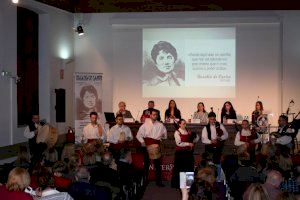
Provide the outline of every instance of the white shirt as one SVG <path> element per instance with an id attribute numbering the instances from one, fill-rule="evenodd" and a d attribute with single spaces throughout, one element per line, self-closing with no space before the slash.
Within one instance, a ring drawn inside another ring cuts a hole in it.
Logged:
<path id="1" fill-rule="evenodd" d="M 83 129 L 82 136 L 81 136 L 84 142 L 85 143 L 86 143 L 88 139 L 100 139 L 104 142 L 106 138 L 105 137 L 105 131 L 104 131 L 102 126 L 101 125 L 102 129 L 102 135 L 100 138 L 99 133 L 98 127 L 100 126 L 98 124 L 94 125 L 91 123 L 87 124 Z"/>
<path id="2" fill-rule="evenodd" d="M 244 136 L 251 136 L 251 131 L 249 130 L 242 129 L 241 132 L 241 134 L 240 131 L 236 134 L 236 135 L 234 143 L 235 146 L 239 146 L 245 144 L 245 142 L 241 141 L 240 141 L 240 133 L 241 135 Z M 256 144 L 260 142 L 261 142 L 261 138 L 259 136 L 258 138 L 254 140 L 254 144 L 255 142 Z"/>
<path id="3" fill-rule="evenodd" d="M 109 132 L 108 138 L 108 142 L 116 144 L 118 143 L 120 137 L 120 133 L 123 132 L 125 133 L 125 140 L 132 140 L 133 138 L 131 131 L 129 127 L 125 125 L 121 125 L 121 126 L 117 124 L 111 128 Z"/>
<path id="4" fill-rule="evenodd" d="M 205 144 L 211 144 L 211 140 L 209 138 L 208 140 L 208 135 L 207 131 L 206 126 L 205 126 L 202 131 L 202 142 Z M 217 139 L 217 135 L 215 125 L 210 125 L 211 133 L 211 138 L 212 140 Z M 221 136 L 221 140 L 226 140 L 228 137 L 228 133 L 224 126 L 222 125 L 224 124 L 220 124 L 220 127 L 223 132 L 223 135 Z"/>
<path id="5" fill-rule="evenodd" d="M 188 133 L 187 131 L 180 128 L 178 129 L 180 130 L 176 130 L 174 134 L 175 141 L 177 146 L 182 147 L 188 146 L 191 144 L 188 142 L 181 142 L 181 139 L 180 134 L 183 135 L 187 135 Z M 194 143 L 198 142 L 199 138 L 198 134 L 195 135 L 197 135 L 195 139 L 193 141 Z"/>
<path id="6" fill-rule="evenodd" d="M 290 143 L 291 143 L 292 139 L 292 137 L 287 135 L 277 138 L 276 142 L 277 144 L 286 145 Z M 291 128 L 288 128 L 286 131 L 286 132 L 291 134 L 295 132 L 295 130 Z M 277 132 L 282 133 L 284 127 L 279 127 L 279 131 Z"/>
<path id="7" fill-rule="evenodd" d="M 153 124 L 152 120 L 146 120 L 145 122 L 139 129 L 136 136 L 137 140 L 141 143 L 144 143 L 144 139 L 142 138 L 146 138 L 146 137 L 158 140 L 165 139 L 167 138 L 167 131 L 164 125 L 161 122 L 155 121 Z"/>
<path id="8" fill-rule="evenodd" d="M 35 135 L 35 131 L 30 131 L 29 126 L 27 126 L 24 131 L 24 137 L 27 137 L 25 138 L 30 139 L 34 137 Z M 36 124 L 34 124 L 36 128 L 38 128 L 38 124 L 34 123 Z"/>

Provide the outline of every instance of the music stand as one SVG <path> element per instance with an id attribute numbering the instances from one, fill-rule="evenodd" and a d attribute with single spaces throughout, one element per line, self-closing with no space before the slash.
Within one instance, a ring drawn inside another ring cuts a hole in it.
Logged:
<path id="1" fill-rule="evenodd" d="M 115 122 L 115 114 L 112 112 L 104 112 L 105 118 L 107 123 Z"/>

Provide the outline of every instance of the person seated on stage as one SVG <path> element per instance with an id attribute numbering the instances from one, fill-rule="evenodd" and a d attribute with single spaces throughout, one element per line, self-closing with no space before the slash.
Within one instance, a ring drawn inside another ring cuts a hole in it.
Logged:
<path id="1" fill-rule="evenodd" d="M 224 142 L 228 137 L 228 133 L 224 126 L 218 122 L 216 120 L 216 114 L 213 112 L 208 113 L 209 123 L 203 128 L 202 133 L 202 141 L 205 145 L 205 151 L 211 153 L 215 156 L 215 160 L 219 159 L 221 156 L 222 151 L 224 146 Z"/>
<path id="2" fill-rule="evenodd" d="M 237 119 L 236 112 L 232 105 L 233 104 L 229 101 L 226 101 L 223 106 L 221 112 L 221 121 L 222 125 L 224 123 L 226 124 L 228 119 Z"/>
<path id="3" fill-rule="evenodd" d="M 31 200 L 33 199 L 31 195 L 24 192 L 26 188 L 30 185 L 30 176 L 27 170 L 19 167 L 16 167 L 9 172 L 8 177 L 7 183 L 4 185 L 0 185 L 0 193 L 1 199 L 6 200 Z"/>
<path id="4" fill-rule="evenodd" d="M 161 156 L 160 147 L 159 147 L 161 139 L 166 139 L 167 137 L 167 131 L 165 127 L 161 122 L 157 121 L 158 114 L 156 110 L 152 110 L 150 116 L 150 120 L 147 120 L 139 129 L 136 136 L 137 139 L 141 144 L 143 148 L 144 152 L 144 166 L 145 176 L 148 177 L 149 168 L 150 162 L 149 158 L 155 161 L 154 162 L 156 175 L 156 185 L 160 187 L 161 187 L 165 186 L 162 184 L 161 175 L 161 169 L 160 162 L 161 164 L 160 158 Z"/>
<path id="5" fill-rule="evenodd" d="M 120 101 L 118 105 L 119 109 L 119 110 L 116 114 L 116 115 L 121 114 L 122 114 L 124 118 L 133 118 L 133 117 L 130 111 L 128 110 L 126 110 L 126 106 L 125 102 L 121 101 L 121 103 Z"/>
<path id="6" fill-rule="evenodd" d="M 36 142 L 36 138 L 38 133 L 37 127 L 38 128 L 39 124 L 40 126 L 39 115 L 37 114 L 32 114 L 32 116 L 31 120 L 28 124 L 24 131 L 24 137 L 26 137 L 29 141 L 28 140 L 29 145 L 29 148 L 31 156 L 35 153 L 37 144 Z"/>
<path id="7" fill-rule="evenodd" d="M 150 114 L 151 110 L 156 110 L 158 112 L 158 116 L 157 120 L 160 121 L 161 121 L 160 112 L 159 110 L 155 109 L 154 108 L 155 105 L 153 100 L 150 100 L 148 103 L 148 109 L 146 109 L 144 110 L 140 120 L 142 123 L 146 121 L 145 120 L 146 118 L 150 118 Z"/>
<path id="8" fill-rule="evenodd" d="M 116 116 L 116 125 L 115 125 L 111 128 L 109 132 L 108 141 L 114 151 L 118 151 L 123 147 L 124 147 L 127 141 L 131 141 L 133 138 L 131 131 L 131 129 L 126 125 L 124 125 L 124 122 L 123 115 L 120 114 Z"/>
<path id="9" fill-rule="evenodd" d="M 255 109 L 252 113 L 252 118 L 251 122 L 253 125 L 257 125 L 257 120 L 259 116 L 263 114 L 263 105 L 261 101 L 257 101 L 255 105 Z"/>
<path id="10" fill-rule="evenodd" d="M 242 123 L 242 130 L 237 133 L 235 138 L 234 145 L 237 146 L 246 145 L 247 147 L 248 152 L 250 153 L 251 159 L 253 162 L 255 159 L 255 152 L 256 144 L 257 144 L 262 141 L 261 140 L 261 139 L 257 137 L 257 134 L 254 128 L 252 131 L 250 130 L 249 121 L 247 120 L 243 120 Z"/>
<path id="11" fill-rule="evenodd" d="M 91 123 L 87 124 L 83 129 L 83 131 L 81 137 L 81 142 L 83 141 L 84 143 L 88 142 L 92 142 L 92 141 L 100 139 L 101 140 L 104 142 L 106 140 L 105 135 L 103 128 L 100 124 L 99 125 L 97 121 L 98 117 L 98 115 L 96 112 L 92 112 L 91 111 L 90 116 Z"/>
<path id="12" fill-rule="evenodd" d="M 289 126 L 288 121 L 288 117 L 284 115 L 281 115 L 279 118 L 278 123 L 279 125 L 278 129 L 277 134 L 273 135 L 271 140 L 272 140 L 278 145 L 280 153 L 283 154 L 287 153 L 288 154 L 294 143 L 293 139 L 295 136 L 295 130 L 291 127 Z"/>
<path id="13" fill-rule="evenodd" d="M 194 113 L 193 118 L 194 119 L 200 119 L 200 123 L 203 124 L 207 124 L 208 122 L 208 114 L 205 109 L 205 107 L 203 102 L 199 102 L 197 106 L 197 111 Z"/>
<path id="14" fill-rule="evenodd" d="M 174 100 L 170 100 L 169 103 L 168 109 L 165 112 L 165 121 L 168 122 L 173 122 L 171 121 L 177 120 L 177 121 L 181 119 L 181 113 L 179 109 L 177 109 L 176 102 Z"/>

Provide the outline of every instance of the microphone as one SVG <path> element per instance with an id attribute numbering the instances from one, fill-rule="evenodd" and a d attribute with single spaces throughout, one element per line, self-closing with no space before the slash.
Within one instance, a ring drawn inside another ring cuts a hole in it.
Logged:
<path id="1" fill-rule="evenodd" d="M 136 124 L 137 123 L 139 122 L 136 120 L 135 119 L 139 119 L 138 118 L 140 111 L 139 109 L 137 116 L 136 117 L 134 120 Z"/>

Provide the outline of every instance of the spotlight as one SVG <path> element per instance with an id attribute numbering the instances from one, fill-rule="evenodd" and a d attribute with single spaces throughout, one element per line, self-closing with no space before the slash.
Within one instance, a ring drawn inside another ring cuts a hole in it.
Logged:
<path id="1" fill-rule="evenodd" d="M 19 0 L 12 0 L 12 3 L 17 4 L 19 3 Z"/>
<path id="2" fill-rule="evenodd" d="M 84 35 L 84 33 L 83 29 L 81 25 L 78 25 L 76 29 L 76 33 L 77 32 L 79 36 Z"/>

